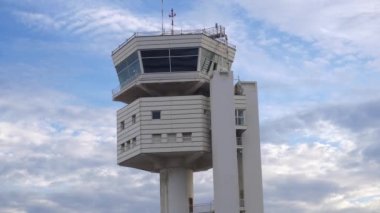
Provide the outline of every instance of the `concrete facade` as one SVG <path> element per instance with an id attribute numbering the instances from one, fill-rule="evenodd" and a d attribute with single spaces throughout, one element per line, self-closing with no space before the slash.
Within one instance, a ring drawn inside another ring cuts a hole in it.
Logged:
<path id="1" fill-rule="evenodd" d="M 161 213 L 193 213 L 197 212 L 236 213 L 263 213 L 263 204 L 257 92 L 256 82 L 239 82 L 234 86 L 233 74 L 230 69 L 235 55 L 235 47 L 226 42 L 224 34 L 219 31 L 215 34 L 203 30 L 171 35 L 136 34 L 113 51 L 112 56 L 121 86 L 113 91 L 113 100 L 128 104 L 117 112 L 117 161 L 118 165 L 160 173 L 160 185 Z M 200 210 L 194 205 L 193 180 L 193 172 L 208 170 L 213 167 L 214 185 L 214 202 L 207 211 Z"/>
<path id="2" fill-rule="evenodd" d="M 210 84 L 211 116 L 212 142 L 213 154 L 212 152 L 213 165 L 214 199 L 215 212 L 222 213 L 239 212 L 239 198 L 238 175 L 236 147 L 235 119 L 234 110 L 235 110 L 234 101 L 233 72 L 224 73 L 218 72 L 214 74 Z M 224 204 L 228 200 L 228 205 Z"/>

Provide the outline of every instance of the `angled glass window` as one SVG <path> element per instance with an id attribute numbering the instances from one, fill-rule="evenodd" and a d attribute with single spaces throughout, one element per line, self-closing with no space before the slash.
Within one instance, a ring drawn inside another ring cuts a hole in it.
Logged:
<path id="1" fill-rule="evenodd" d="M 211 69 L 212 63 L 218 61 L 219 56 L 216 54 L 215 53 L 203 48 L 201 48 L 201 53 L 200 68 L 201 72 L 206 73 L 208 73 Z"/>
<path id="2" fill-rule="evenodd" d="M 197 71 L 198 57 L 198 48 L 178 48 L 174 49 L 168 49 L 146 50 L 141 50 L 141 54 L 144 71 L 144 73 L 172 72 L 191 71 Z"/>
<path id="3" fill-rule="evenodd" d="M 189 57 L 172 57 L 171 60 L 171 70 L 172 72 L 185 71 L 196 71 L 197 69 L 198 56 L 191 56 Z"/>
<path id="4" fill-rule="evenodd" d="M 168 57 L 166 58 L 144 58 L 142 59 L 144 71 L 144 73 L 148 73 L 165 72 L 170 72 L 169 58 Z"/>
<path id="5" fill-rule="evenodd" d="M 122 86 L 132 81 L 133 80 L 141 73 L 139 59 L 138 61 L 138 56 L 137 52 L 135 52 L 129 56 L 121 62 L 115 66 L 118 76 L 121 87 Z"/>
<path id="6" fill-rule="evenodd" d="M 117 65 L 116 65 L 115 69 L 116 67 L 117 72 L 120 72 L 121 71 L 128 66 L 137 60 L 138 60 L 138 56 L 137 52 L 135 52 L 132 54 Z"/>

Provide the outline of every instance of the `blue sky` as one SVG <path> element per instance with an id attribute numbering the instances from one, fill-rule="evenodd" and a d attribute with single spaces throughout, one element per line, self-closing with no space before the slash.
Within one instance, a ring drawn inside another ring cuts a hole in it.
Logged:
<path id="1" fill-rule="evenodd" d="M 376 212 L 380 207 L 380 30 L 380 2 L 376 0 L 348 0 L 342 1 L 312 0 L 266 0 L 196 1 L 165 1 L 165 27 L 169 28 L 170 21 L 167 15 L 172 7 L 176 12 L 176 29 L 188 29 L 210 27 L 217 22 L 225 26 L 231 42 L 237 45 L 237 52 L 233 68 L 237 79 L 258 81 L 259 89 L 263 170 L 266 212 L 365 212 Z M 118 83 L 111 59 L 111 51 L 136 31 L 157 31 L 161 26 L 160 1 L 75 0 L 26 0 L 22 1 L 0 0 L 0 162 L 0 212 L 157 212 L 159 204 L 158 175 L 116 166 L 115 110 L 123 105 L 111 101 L 111 91 Z M 212 201 L 212 174 L 208 171 L 195 174 L 195 201 L 199 203 Z"/>

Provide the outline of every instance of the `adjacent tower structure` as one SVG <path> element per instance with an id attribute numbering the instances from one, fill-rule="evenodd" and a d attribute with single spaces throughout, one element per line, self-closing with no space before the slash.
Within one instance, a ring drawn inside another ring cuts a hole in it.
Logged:
<path id="1" fill-rule="evenodd" d="M 213 168 L 214 186 L 214 202 L 209 212 L 224 213 L 263 213 L 263 204 L 257 92 L 256 82 L 239 82 L 235 86 L 231 69 L 236 49 L 234 45 L 228 43 L 223 27 L 217 25 L 212 28 L 199 30 L 164 33 L 136 33 L 111 53 L 119 80 L 120 86 L 113 91 L 113 100 L 123 102 L 126 106 L 117 111 L 117 160 L 119 165 L 159 173 L 160 177 L 160 189 L 161 213 L 189 213 L 198 212 L 193 203 L 193 173 Z"/>

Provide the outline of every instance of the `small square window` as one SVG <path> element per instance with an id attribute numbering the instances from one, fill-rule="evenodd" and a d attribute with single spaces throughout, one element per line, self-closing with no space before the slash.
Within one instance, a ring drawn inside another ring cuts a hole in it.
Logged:
<path id="1" fill-rule="evenodd" d="M 161 134 L 153 134 L 152 137 L 152 142 L 155 143 L 161 143 Z"/>
<path id="2" fill-rule="evenodd" d="M 122 130 L 126 129 L 125 128 L 125 121 L 121 121 L 120 124 L 121 131 Z"/>
<path id="3" fill-rule="evenodd" d="M 136 122 L 136 115 L 134 115 L 136 114 L 132 115 L 132 124 L 135 124 Z"/>
<path id="4" fill-rule="evenodd" d="M 167 142 L 170 143 L 175 143 L 176 141 L 176 133 L 168 133 L 167 136 Z"/>
<path id="5" fill-rule="evenodd" d="M 152 111 L 152 119 L 161 119 L 161 111 Z"/>
<path id="6" fill-rule="evenodd" d="M 192 133 L 190 132 L 185 132 L 187 133 L 182 133 L 182 136 L 183 142 L 191 142 L 192 140 Z"/>

